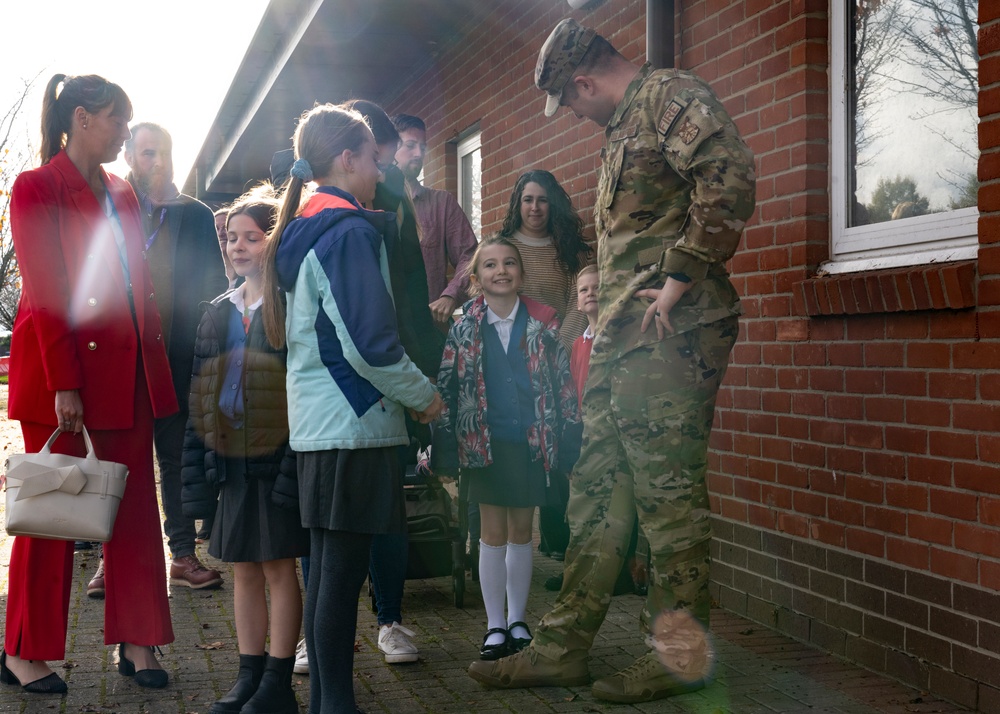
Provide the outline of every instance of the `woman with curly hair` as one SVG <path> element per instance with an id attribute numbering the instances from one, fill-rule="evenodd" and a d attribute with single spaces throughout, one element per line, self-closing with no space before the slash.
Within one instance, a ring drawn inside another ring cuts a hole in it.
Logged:
<path id="1" fill-rule="evenodd" d="M 524 276 L 521 294 L 555 309 L 561 323 L 559 338 L 567 352 L 571 352 L 575 340 L 582 335 L 588 324 L 588 318 L 577 309 L 576 276 L 583 267 L 593 261 L 593 254 L 582 235 L 583 222 L 572 205 L 570 197 L 550 171 L 532 169 L 522 174 L 515 184 L 500 234 L 516 246 L 522 258 Z M 552 487 L 551 502 L 539 509 L 540 549 L 542 553 L 561 560 L 568 544 L 569 532 L 565 520 L 565 507 L 568 496 L 568 483 L 564 474 L 557 470 L 549 476 Z M 477 519 L 471 512 L 470 529 L 475 532 Z"/>
<path id="2" fill-rule="evenodd" d="M 582 335 L 588 323 L 586 316 L 576 309 L 576 274 L 592 260 L 592 251 L 582 236 L 583 222 L 573 207 L 569 196 L 550 171 L 532 169 L 522 174 L 515 184 L 500 235 L 514 242 L 522 255 L 526 276 L 521 293 L 555 309 L 561 322 L 560 340 L 569 351 L 576 338 Z"/>

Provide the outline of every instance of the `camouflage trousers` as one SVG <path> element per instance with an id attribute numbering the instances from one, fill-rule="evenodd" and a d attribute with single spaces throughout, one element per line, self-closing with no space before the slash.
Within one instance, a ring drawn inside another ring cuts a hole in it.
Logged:
<path id="1" fill-rule="evenodd" d="M 531 645 L 546 657 L 557 660 L 585 658 L 610 606 L 614 584 L 622 567 L 636 515 L 651 548 L 651 567 L 648 595 L 641 617 L 641 627 L 648 635 L 655 616 L 665 610 L 688 609 L 707 629 L 710 605 L 708 589 L 711 525 L 706 475 L 708 446 L 716 399 L 738 331 L 737 317 L 730 317 L 630 352 L 613 363 L 592 365 L 583 406 L 584 437 L 581 455 L 572 475 L 567 513 L 571 536 L 566 556 L 563 587 L 552 610 L 543 617 Z"/>

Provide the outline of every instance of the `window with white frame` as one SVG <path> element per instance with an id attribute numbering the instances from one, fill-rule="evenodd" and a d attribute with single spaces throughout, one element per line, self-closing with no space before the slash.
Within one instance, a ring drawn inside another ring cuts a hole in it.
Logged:
<path id="1" fill-rule="evenodd" d="M 832 240 L 830 260 L 821 267 L 829 274 L 975 258 L 977 249 L 977 167 L 979 155 L 977 135 L 978 71 L 977 21 L 979 0 L 850 0 L 831 2 Z"/>
<path id="2" fill-rule="evenodd" d="M 457 148 L 458 180 L 458 201 L 468 218 L 477 238 L 481 239 L 482 226 L 481 143 L 481 132 L 476 131 L 458 142 Z"/>

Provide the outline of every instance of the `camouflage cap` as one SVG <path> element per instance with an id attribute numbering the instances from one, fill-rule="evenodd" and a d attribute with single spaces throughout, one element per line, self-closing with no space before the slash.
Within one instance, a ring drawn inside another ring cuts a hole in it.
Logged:
<path id="1" fill-rule="evenodd" d="M 535 85 L 548 94 L 544 112 L 547 117 L 554 115 L 560 105 L 563 90 L 579 65 L 596 36 L 594 29 L 584 27 L 572 19 L 564 19 L 554 28 L 540 50 L 535 70 Z"/>

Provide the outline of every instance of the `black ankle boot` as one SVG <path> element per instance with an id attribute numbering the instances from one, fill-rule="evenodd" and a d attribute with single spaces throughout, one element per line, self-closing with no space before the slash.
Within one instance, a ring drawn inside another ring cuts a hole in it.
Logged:
<path id="1" fill-rule="evenodd" d="M 240 665 L 235 684 L 228 693 L 214 703 L 210 709 L 208 714 L 239 714 L 243 706 L 255 694 L 261 681 L 265 666 L 265 655 L 244 655 L 240 654 L 239 659 Z"/>
<path id="2" fill-rule="evenodd" d="M 267 655 L 265 668 L 256 692 L 250 700 L 241 708 L 241 714 L 298 714 L 299 710 L 297 701 L 291 684 L 295 656 L 284 658 L 275 658 Z"/>

